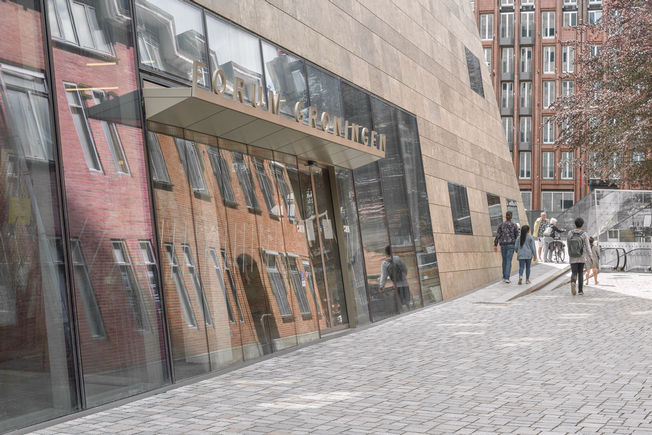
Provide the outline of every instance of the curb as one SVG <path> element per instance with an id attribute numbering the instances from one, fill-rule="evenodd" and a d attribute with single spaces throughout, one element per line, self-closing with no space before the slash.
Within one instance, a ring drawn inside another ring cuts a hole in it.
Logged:
<path id="1" fill-rule="evenodd" d="M 508 299 L 508 302 L 535 292 L 543 288 L 563 275 L 570 271 L 570 264 L 562 269 L 554 273 L 542 281 L 526 289 L 522 292 Z"/>

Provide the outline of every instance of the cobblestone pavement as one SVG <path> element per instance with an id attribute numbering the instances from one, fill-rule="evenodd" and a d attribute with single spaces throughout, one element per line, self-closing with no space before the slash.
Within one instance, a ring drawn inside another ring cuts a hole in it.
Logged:
<path id="1" fill-rule="evenodd" d="M 584 296 L 571 296 L 567 285 L 557 290 L 541 291 L 506 304 L 476 303 L 465 297 L 406 315 L 357 332 L 258 363 L 227 374 L 49 428 L 39 433 L 244 433 L 521 433 L 652 433 L 652 300 L 587 287 Z"/>

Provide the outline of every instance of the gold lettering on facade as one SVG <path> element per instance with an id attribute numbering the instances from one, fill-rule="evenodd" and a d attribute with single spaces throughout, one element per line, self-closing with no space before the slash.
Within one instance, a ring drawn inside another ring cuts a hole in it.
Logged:
<path id="1" fill-rule="evenodd" d="M 263 89 L 261 85 L 255 83 L 250 86 L 251 103 L 252 107 L 257 108 L 262 106 L 263 104 Z"/>
<path id="2" fill-rule="evenodd" d="M 233 99 L 236 100 L 240 101 L 240 103 L 244 103 L 244 96 L 243 96 L 245 89 L 245 83 L 243 79 L 238 77 L 235 77 L 234 82 L 235 82 Z"/>
<path id="3" fill-rule="evenodd" d="M 320 119 L 321 123 L 321 127 L 322 131 L 329 132 L 330 134 L 330 116 L 327 112 L 323 112 Z"/>
<path id="4" fill-rule="evenodd" d="M 317 110 L 315 107 L 311 106 L 309 108 L 309 120 L 308 125 L 312 127 L 313 128 L 317 128 L 317 123 L 316 125 L 317 117 Z"/>
<path id="5" fill-rule="evenodd" d="M 351 140 L 355 142 L 359 142 L 359 130 L 360 126 L 357 124 L 353 123 L 349 123 L 349 121 L 345 119 L 345 138 Z"/>
<path id="6" fill-rule="evenodd" d="M 361 132 L 362 142 L 363 144 L 369 146 L 369 129 L 365 127 L 363 127 Z"/>
<path id="7" fill-rule="evenodd" d="M 386 141 L 386 135 L 382 134 L 380 134 L 379 137 L 379 146 L 377 146 L 381 151 L 385 151 Z"/>
<path id="8" fill-rule="evenodd" d="M 277 116 L 280 112 L 280 94 L 276 93 L 271 90 L 269 90 L 268 95 L 268 110 L 273 114 L 277 114 Z"/>
<path id="9" fill-rule="evenodd" d="M 213 91 L 219 95 L 223 95 L 226 90 L 226 77 L 224 71 L 219 69 L 213 73 L 212 80 Z"/>
<path id="10" fill-rule="evenodd" d="M 371 133 L 371 139 L 370 146 L 378 148 L 377 137 L 377 132 L 374 130 L 372 130 Z"/>
<path id="11" fill-rule="evenodd" d="M 303 122 L 305 117 L 303 112 L 302 111 L 305 107 L 303 103 L 299 101 L 295 104 L 294 111 L 294 116 L 296 121 L 301 123 Z"/>
<path id="12" fill-rule="evenodd" d="M 334 117 L 334 127 L 335 129 L 334 134 L 340 137 L 344 136 L 343 126 L 342 121 L 344 120 L 340 117 Z"/>

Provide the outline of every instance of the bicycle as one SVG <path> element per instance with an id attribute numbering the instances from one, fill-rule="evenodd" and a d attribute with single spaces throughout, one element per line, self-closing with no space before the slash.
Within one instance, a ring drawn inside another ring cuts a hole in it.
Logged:
<path id="1" fill-rule="evenodd" d="M 565 259 L 565 243 L 559 240 L 555 240 L 549 244 L 549 248 L 551 251 L 553 260 L 557 263 L 563 263 Z"/>

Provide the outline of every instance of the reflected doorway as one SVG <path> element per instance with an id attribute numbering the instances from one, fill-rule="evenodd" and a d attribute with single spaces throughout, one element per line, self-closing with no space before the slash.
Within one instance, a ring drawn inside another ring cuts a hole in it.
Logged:
<path id="1" fill-rule="evenodd" d="M 318 307 L 326 321 L 326 329 L 321 332 L 325 333 L 348 327 L 348 319 L 341 265 L 331 190 L 331 175 L 328 168 L 312 163 L 299 164 L 301 198 L 304 209 L 304 223 L 310 258 L 314 269 L 316 296 L 318 300 Z"/>

